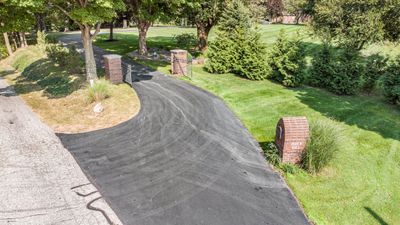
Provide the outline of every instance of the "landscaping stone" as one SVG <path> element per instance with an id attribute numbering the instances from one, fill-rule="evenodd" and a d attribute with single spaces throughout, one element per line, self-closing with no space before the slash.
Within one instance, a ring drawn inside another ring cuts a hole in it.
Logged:
<path id="1" fill-rule="evenodd" d="M 276 130 L 276 143 L 280 152 L 280 155 L 283 163 L 290 163 L 297 164 L 301 162 L 301 157 L 305 150 L 306 144 L 309 138 L 309 125 L 307 119 L 304 117 L 284 117 L 279 120 Z"/>
<path id="2" fill-rule="evenodd" d="M 98 103 L 94 106 L 93 111 L 96 113 L 101 113 L 104 109 L 104 108 L 101 103 L 102 102 Z"/>

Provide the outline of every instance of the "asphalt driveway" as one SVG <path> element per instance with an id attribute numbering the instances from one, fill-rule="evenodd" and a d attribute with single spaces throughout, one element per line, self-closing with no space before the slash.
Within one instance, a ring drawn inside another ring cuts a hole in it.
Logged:
<path id="1" fill-rule="evenodd" d="M 134 64 L 133 73 L 140 81 L 134 83 L 133 87 L 138 94 L 141 101 L 141 110 L 138 115 L 130 120 L 112 128 L 74 135 L 59 134 L 62 143 L 74 156 L 80 165 L 124 224 L 129 225 L 216 225 L 309 224 L 301 209 L 286 184 L 277 173 L 273 171 L 262 156 L 260 147 L 238 119 L 219 98 L 205 91 L 137 64 Z M 61 39 L 69 44 L 79 39 L 78 35 L 71 35 Z M 96 47 L 95 53 L 98 60 L 106 52 Z"/>

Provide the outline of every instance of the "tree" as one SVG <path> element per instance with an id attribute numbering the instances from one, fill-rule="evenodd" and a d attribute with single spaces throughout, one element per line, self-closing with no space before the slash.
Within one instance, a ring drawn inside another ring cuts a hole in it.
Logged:
<path id="1" fill-rule="evenodd" d="M 384 35 L 385 39 L 386 39 L 393 42 L 399 41 L 400 37 L 400 0 L 394 0 L 390 1 L 385 1 L 384 10 L 384 11 L 382 15 L 382 20 L 384 24 L 383 27 L 385 33 Z"/>
<path id="2" fill-rule="evenodd" d="M 306 15 L 307 15 L 307 12 L 308 0 L 284 0 L 284 7 L 286 11 L 290 14 L 294 15 L 295 17 L 296 24 L 298 24 L 300 19 Z"/>
<path id="3" fill-rule="evenodd" d="M 282 16 L 283 14 L 284 7 L 283 2 L 282 0 L 267 0 L 266 4 L 267 10 L 267 12 L 271 19 L 273 19 L 277 17 Z"/>
<path id="4" fill-rule="evenodd" d="M 197 49 L 203 52 L 208 48 L 208 36 L 210 31 L 212 27 L 216 25 L 220 16 L 222 12 L 226 6 L 226 0 L 187 0 L 182 4 L 180 16 L 185 16 L 189 18 L 194 25 L 195 23 L 197 30 L 197 39 L 198 37 Z"/>
<path id="5" fill-rule="evenodd" d="M 138 28 L 139 34 L 139 54 L 143 55 L 147 54 L 147 46 L 146 39 L 148 30 L 152 23 L 157 20 L 161 20 L 163 21 L 167 20 L 176 12 L 180 2 L 180 0 L 128 0 L 124 0 L 127 6 L 129 11 L 131 11 L 133 15 L 133 19 L 136 23 Z"/>
<path id="6" fill-rule="evenodd" d="M 357 50 L 361 50 L 366 44 L 372 43 L 383 40 L 385 36 L 385 27 L 392 27 L 392 21 L 399 21 L 398 16 L 396 17 L 399 13 L 393 9 L 400 7 L 395 5 L 386 11 L 386 17 L 382 15 L 384 7 L 390 1 L 372 0 L 366 0 L 362 1 L 356 0 L 321 0 L 316 2 L 313 12 L 312 27 L 316 34 L 326 40 L 333 40 L 343 47 Z"/>
<path id="7" fill-rule="evenodd" d="M 33 26 L 34 22 L 33 12 L 40 7 L 41 3 L 36 1 L 30 0 L 25 1 L 13 0 L 4 0 L 0 2 L 0 30 L 3 34 L 5 44 L 9 55 L 14 54 L 10 42 L 8 33 L 13 33 L 13 41 L 15 44 L 15 48 L 27 46 L 27 42 L 25 36 L 25 31 L 27 31 Z M 16 39 L 14 38 L 18 38 L 18 44 Z"/>
<path id="8" fill-rule="evenodd" d="M 97 73 L 95 60 L 93 50 L 92 41 L 100 31 L 100 27 L 102 23 L 113 19 L 117 10 L 124 10 L 124 5 L 122 0 L 99 0 L 95 1 L 85 0 L 74 1 L 76 0 L 47 0 L 50 5 L 58 9 L 72 20 L 79 26 L 81 33 L 81 37 L 85 54 L 85 64 L 87 79 L 92 83 L 93 80 L 97 79 Z M 96 29 L 92 34 L 91 30 L 94 28 Z"/>
<path id="9" fill-rule="evenodd" d="M 220 24 L 218 25 L 217 36 L 216 40 L 210 43 L 209 50 L 207 54 L 209 60 L 207 61 L 206 68 L 209 72 L 216 73 L 226 73 L 230 72 L 247 78 L 253 80 L 261 80 L 266 78 L 270 75 L 270 70 L 266 62 L 266 48 L 260 39 L 260 35 L 255 28 L 251 19 L 249 10 L 239 1 L 235 1 L 232 3 L 228 4 L 220 19 Z"/>

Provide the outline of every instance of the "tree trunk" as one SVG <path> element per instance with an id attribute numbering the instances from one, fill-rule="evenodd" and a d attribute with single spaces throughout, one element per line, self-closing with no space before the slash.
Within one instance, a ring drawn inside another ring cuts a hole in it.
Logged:
<path id="1" fill-rule="evenodd" d="M 36 23 L 36 27 L 37 31 L 43 32 L 47 30 L 46 29 L 44 18 L 44 14 L 42 13 L 35 13 Z"/>
<path id="2" fill-rule="evenodd" d="M 20 39 L 21 43 L 21 47 L 27 47 L 28 46 L 25 34 L 25 32 L 19 32 Z"/>
<path id="3" fill-rule="evenodd" d="M 13 32 L 12 35 L 12 40 L 14 45 L 14 49 L 17 50 L 18 48 L 18 44 L 16 38 L 17 38 L 15 32 Z"/>
<path id="4" fill-rule="evenodd" d="M 13 54 L 13 51 L 11 46 L 10 43 L 8 35 L 5 31 L 3 34 L 4 40 L 7 50 L 8 54 L 11 55 Z"/>
<path id="5" fill-rule="evenodd" d="M 109 39 L 107 40 L 112 41 L 114 40 L 113 35 L 114 23 L 114 19 L 110 24 Z"/>
<path id="6" fill-rule="evenodd" d="M 197 34 L 198 40 L 197 49 L 203 52 L 208 49 L 208 36 L 210 31 L 212 27 L 212 25 L 208 24 L 200 23 L 202 22 L 197 22 L 196 24 L 197 30 Z"/>
<path id="7" fill-rule="evenodd" d="M 84 49 L 85 57 L 85 65 L 87 80 L 91 83 L 98 78 L 97 75 L 97 70 L 94 55 L 92 43 L 92 38 L 90 32 L 90 27 L 85 25 L 81 27 L 81 36 Z"/>
<path id="8" fill-rule="evenodd" d="M 146 38 L 148 29 L 149 29 L 151 23 L 147 21 L 138 21 L 139 37 L 139 54 L 141 55 L 145 55 L 148 53 L 147 48 Z"/>
<path id="9" fill-rule="evenodd" d="M 128 23 L 127 19 L 124 18 L 123 21 L 123 29 L 127 29 L 128 27 Z"/>

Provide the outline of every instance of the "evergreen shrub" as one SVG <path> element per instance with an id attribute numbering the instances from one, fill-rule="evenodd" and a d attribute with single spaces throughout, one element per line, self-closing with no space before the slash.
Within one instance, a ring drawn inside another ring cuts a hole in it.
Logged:
<path id="1" fill-rule="evenodd" d="M 305 60 L 304 53 L 304 49 L 301 43 L 300 39 L 288 39 L 286 34 L 284 30 L 281 30 L 277 39 L 273 47 L 271 54 L 269 58 L 270 67 L 272 68 L 272 78 L 281 83 L 285 86 L 290 87 L 295 87 L 299 85 L 303 82 L 304 78 Z"/>
<path id="2" fill-rule="evenodd" d="M 215 73 L 233 73 L 247 78 L 253 80 L 261 80 L 267 78 L 270 74 L 270 69 L 266 61 L 266 54 L 267 54 L 265 45 L 261 42 L 260 35 L 252 22 L 249 10 L 239 1 L 234 1 L 228 5 L 221 17 L 217 32 L 217 36 L 216 40 L 210 43 L 207 55 L 208 59 L 205 68 L 208 72 Z"/>

